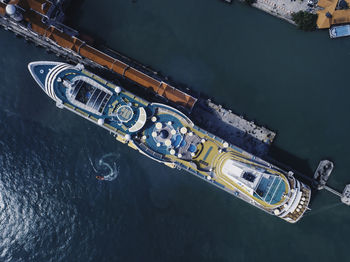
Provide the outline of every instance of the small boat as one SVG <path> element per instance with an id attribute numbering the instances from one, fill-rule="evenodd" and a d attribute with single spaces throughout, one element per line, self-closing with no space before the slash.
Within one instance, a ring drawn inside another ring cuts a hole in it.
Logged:
<path id="1" fill-rule="evenodd" d="M 348 36 L 350 36 L 350 24 L 348 24 L 344 25 L 332 26 L 329 30 L 330 38 L 338 38 Z"/>
<path id="2" fill-rule="evenodd" d="M 104 179 L 104 177 L 102 176 L 96 176 L 96 179 L 103 181 Z"/>

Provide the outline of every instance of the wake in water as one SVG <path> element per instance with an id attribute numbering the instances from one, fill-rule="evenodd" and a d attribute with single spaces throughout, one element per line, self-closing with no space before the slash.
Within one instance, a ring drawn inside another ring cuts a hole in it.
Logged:
<path id="1" fill-rule="evenodd" d="M 90 157 L 89 158 L 90 163 L 94 171 L 97 175 L 96 176 L 97 179 L 105 181 L 112 181 L 116 179 L 118 177 L 119 173 L 119 167 L 117 164 L 118 158 L 119 160 L 119 155 L 114 153 L 110 153 L 105 155 L 100 159 L 99 159 L 98 163 L 95 165 Z"/>

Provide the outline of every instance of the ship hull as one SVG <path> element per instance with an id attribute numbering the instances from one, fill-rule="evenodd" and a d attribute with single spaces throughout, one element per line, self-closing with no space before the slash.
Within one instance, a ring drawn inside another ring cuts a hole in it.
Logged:
<path id="1" fill-rule="evenodd" d="M 30 63 L 28 67 L 34 79 L 45 93 L 56 102 L 56 107 L 65 108 L 98 125 L 112 133 L 118 141 L 124 143 L 155 161 L 162 163 L 170 167 L 184 170 L 268 213 L 281 218 L 288 222 L 293 223 L 297 222 L 307 210 L 311 196 L 310 188 L 296 179 L 291 175 L 279 168 L 233 145 L 197 126 L 183 113 L 165 104 L 151 103 L 106 80 L 86 70 L 80 65 L 74 66 L 62 63 L 44 61 Z"/>

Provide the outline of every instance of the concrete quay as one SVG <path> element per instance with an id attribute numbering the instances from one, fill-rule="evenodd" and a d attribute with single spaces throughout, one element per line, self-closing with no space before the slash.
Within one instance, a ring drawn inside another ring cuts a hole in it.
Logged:
<path id="1" fill-rule="evenodd" d="M 294 21 L 292 19 L 291 14 L 294 13 L 301 11 L 305 11 L 310 10 L 310 7 L 306 4 L 308 4 L 308 0 L 297 0 L 293 1 L 289 0 L 256 0 L 256 3 L 252 4 L 252 7 L 254 7 L 263 11 L 269 14 L 284 20 L 294 25 L 295 25 Z M 239 0 L 243 2 L 245 1 L 243 0 Z"/>
<path id="2" fill-rule="evenodd" d="M 224 108 L 220 105 L 215 104 L 209 99 L 202 99 L 200 98 L 192 111 L 191 118 L 201 127 L 227 141 L 253 154 L 261 157 L 267 155 L 269 148 L 273 141 L 276 135 L 276 133 L 264 127 L 256 125 L 253 121 L 249 121 L 227 109 Z"/>

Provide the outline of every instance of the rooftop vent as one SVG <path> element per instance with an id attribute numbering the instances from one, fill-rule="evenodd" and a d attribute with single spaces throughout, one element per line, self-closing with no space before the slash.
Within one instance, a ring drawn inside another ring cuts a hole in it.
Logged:
<path id="1" fill-rule="evenodd" d="M 6 9 L 6 14 L 10 15 L 8 16 L 13 16 L 16 12 L 16 7 L 14 5 L 10 4 L 7 5 L 5 11 Z"/>
<path id="2" fill-rule="evenodd" d="M 17 11 L 17 10 L 16 6 L 11 4 L 7 4 L 5 10 L 6 14 L 11 17 L 11 18 L 17 22 L 21 21 L 23 18 L 21 13 Z"/>
<path id="3" fill-rule="evenodd" d="M 340 0 L 339 2 L 339 6 L 341 9 L 345 9 L 348 8 L 348 5 L 346 1 L 344 0 Z"/>
<path id="4" fill-rule="evenodd" d="M 326 15 L 327 18 L 332 18 L 332 14 L 329 12 L 327 12 Z"/>

